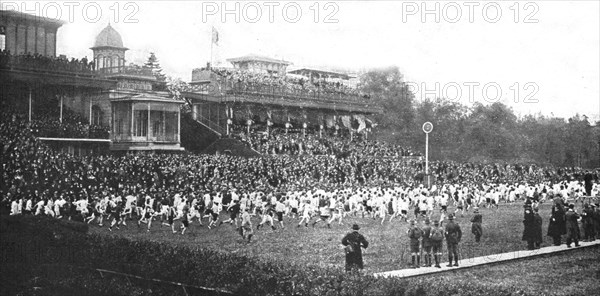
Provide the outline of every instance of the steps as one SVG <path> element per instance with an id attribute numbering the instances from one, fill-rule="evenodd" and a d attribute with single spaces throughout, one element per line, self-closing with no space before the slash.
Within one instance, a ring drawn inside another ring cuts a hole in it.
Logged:
<path id="1" fill-rule="evenodd" d="M 221 137 L 220 133 L 204 124 L 193 119 L 190 113 L 181 113 L 181 133 L 180 137 L 182 146 L 188 151 L 197 153 L 201 152 L 216 141 Z"/>

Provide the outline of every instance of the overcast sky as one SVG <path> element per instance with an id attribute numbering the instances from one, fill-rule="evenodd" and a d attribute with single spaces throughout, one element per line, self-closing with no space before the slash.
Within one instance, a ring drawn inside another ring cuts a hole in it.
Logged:
<path id="1" fill-rule="evenodd" d="M 380 1 L 316 2 L 244 2 L 140 1 L 131 3 L 109 1 L 88 4 L 81 2 L 70 10 L 67 2 L 40 2 L 38 10 L 32 2 L 2 1 L 2 8 L 15 4 L 35 14 L 56 18 L 60 9 L 60 18 L 68 22 L 58 32 L 58 53 L 73 57 L 92 56 L 91 48 L 97 34 L 110 22 L 122 34 L 124 45 L 130 49 L 127 53 L 128 62 L 143 63 L 151 51 L 155 52 L 166 74 L 189 82 L 192 69 L 204 66 L 211 58 L 211 27 L 215 27 L 219 34 L 219 45 L 213 47 L 213 60 L 218 61 L 253 53 L 291 61 L 294 68 L 309 67 L 328 69 L 344 69 L 355 72 L 375 67 L 398 66 L 407 80 L 416 86 L 417 98 L 443 96 L 453 98 L 465 104 L 476 102 L 487 104 L 497 99 L 496 89 L 502 90 L 501 101 L 511 106 L 518 114 L 539 113 L 567 117 L 580 113 L 597 120 L 600 113 L 600 7 L 598 1 L 546 1 L 526 3 L 504 2 L 464 2 Z M 223 8 L 234 11 L 227 15 L 223 15 Z M 435 11 L 423 16 L 423 9 Z M 97 7 L 101 15 L 96 17 Z"/>

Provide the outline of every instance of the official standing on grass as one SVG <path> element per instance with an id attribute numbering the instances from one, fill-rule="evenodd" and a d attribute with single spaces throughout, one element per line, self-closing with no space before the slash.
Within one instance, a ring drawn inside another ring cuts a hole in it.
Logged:
<path id="1" fill-rule="evenodd" d="M 345 248 L 346 256 L 346 263 L 345 267 L 346 271 L 349 271 L 359 269 L 363 269 L 364 267 L 362 255 L 362 248 L 368 248 L 368 242 L 362 234 L 358 233 L 358 231 L 360 228 L 356 223 L 352 227 L 352 232 L 348 233 L 342 240 L 342 244 Z"/>
<path id="2" fill-rule="evenodd" d="M 434 222 L 434 226 L 431 230 L 430 235 L 430 239 L 432 246 L 432 250 L 435 260 L 435 267 L 440 268 L 442 267 L 439 264 L 441 259 L 442 253 L 442 244 L 444 236 L 444 230 L 439 225 L 439 221 L 435 220 Z"/>
<path id="3" fill-rule="evenodd" d="M 460 242 L 462 235 L 462 231 L 459 225 L 454 222 L 454 214 L 452 214 L 447 217 L 449 221 L 445 228 L 445 235 L 447 243 L 448 251 L 448 258 L 449 262 L 447 267 L 458 266 L 459 255 L 458 248 L 458 243 Z M 452 265 L 453 257 L 455 263 Z"/>
<path id="4" fill-rule="evenodd" d="M 566 224 L 567 230 L 567 247 L 571 248 L 571 243 L 574 242 L 576 247 L 579 247 L 580 231 L 578 223 L 580 219 L 580 215 L 574 211 L 574 204 L 569 204 L 569 209 L 565 215 Z"/>
<path id="5" fill-rule="evenodd" d="M 553 238 L 553 245 L 557 246 L 561 245 L 561 239 L 562 235 L 566 234 L 565 212 L 562 200 L 560 197 L 555 197 L 554 202 L 552 209 L 552 215 L 549 221 L 548 230 L 547 235 Z"/>
<path id="6" fill-rule="evenodd" d="M 535 234 L 535 217 L 532 208 L 530 204 L 526 204 L 524 212 L 524 221 L 523 219 L 524 228 L 522 238 L 523 241 L 527 241 L 527 246 L 528 250 L 534 250 Z"/>
<path id="7" fill-rule="evenodd" d="M 472 224 L 471 230 L 475 237 L 475 242 L 480 242 L 480 239 L 482 235 L 482 216 L 479 212 L 479 209 L 476 207 L 474 210 L 474 215 L 471 220 Z"/>
<path id="8" fill-rule="evenodd" d="M 422 231 L 416 224 L 416 220 L 411 220 L 410 227 L 407 232 L 410 243 L 411 258 L 412 260 L 411 266 L 414 268 L 419 268 L 420 264 L 420 240 L 423 235 Z"/>
<path id="9" fill-rule="evenodd" d="M 534 249 L 538 249 L 540 248 L 543 241 L 542 227 L 543 221 L 542 217 L 539 214 L 539 209 L 540 208 L 536 207 L 533 209 L 534 213 Z"/>

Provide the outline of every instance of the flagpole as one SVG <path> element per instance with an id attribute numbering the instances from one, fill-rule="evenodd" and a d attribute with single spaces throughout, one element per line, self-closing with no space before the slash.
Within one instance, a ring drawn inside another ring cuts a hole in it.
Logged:
<path id="1" fill-rule="evenodd" d="M 214 27 L 212 27 L 211 33 L 210 37 L 211 35 L 211 40 L 210 44 L 211 42 L 210 55 L 210 66 L 212 69 L 213 65 L 213 45 L 214 41 L 213 39 L 214 31 Z"/>

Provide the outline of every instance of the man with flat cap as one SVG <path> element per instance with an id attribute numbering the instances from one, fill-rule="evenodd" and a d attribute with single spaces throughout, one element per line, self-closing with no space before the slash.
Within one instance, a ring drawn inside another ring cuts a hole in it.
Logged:
<path id="1" fill-rule="evenodd" d="M 445 228 L 445 237 L 447 242 L 448 252 L 448 258 L 449 262 L 447 267 L 458 266 L 459 255 L 458 252 L 458 244 L 460 241 L 462 236 L 462 232 L 460 226 L 454 222 L 454 214 L 450 214 L 448 217 L 449 222 L 447 224 Z M 453 257 L 455 263 L 452 265 Z"/>
<path id="2" fill-rule="evenodd" d="M 362 255 L 362 248 L 368 248 L 368 242 L 363 235 L 358 232 L 360 228 L 356 223 L 352 227 L 352 232 L 348 233 L 342 240 L 342 244 L 345 248 L 346 256 L 346 263 L 345 267 L 346 271 L 350 271 L 358 269 L 363 269 L 364 267 Z"/>

